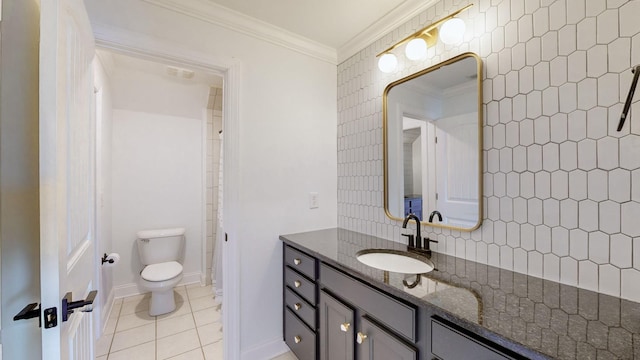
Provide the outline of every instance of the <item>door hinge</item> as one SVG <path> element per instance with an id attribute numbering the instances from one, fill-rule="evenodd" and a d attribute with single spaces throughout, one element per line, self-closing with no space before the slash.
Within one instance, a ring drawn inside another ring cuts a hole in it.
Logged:
<path id="1" fill-rule="evenodd" d="M 438 200 L 438 193 L 435 194 L 435 199 Z"/>
<path id="2" fill-rule="evenodd" d="M 436 135 L 435 140 L 436 145 L 438 142 L 438 138 Z"/>

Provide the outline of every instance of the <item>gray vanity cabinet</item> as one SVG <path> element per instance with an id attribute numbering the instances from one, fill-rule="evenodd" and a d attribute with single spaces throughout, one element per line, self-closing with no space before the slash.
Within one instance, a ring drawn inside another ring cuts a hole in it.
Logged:
<path id="1" fill-rule="evenodd" d="M 522 359 L 522 357 L 516 355 L 512 356 L 508 355 L 497 348 L 497 345 L 485 341 L 481 342 L 466 335 L 452 326 L 433 318 L 431 322 L 431 351 L 434 356 L 433 359 L 438 360 L 474 359 L 479 360 L 497 360 Z"/>
<path id="2" fill-rule="evenodd" d="M 355 315 L 353 309 L 340 301 L 336 299 L 325 291 L 321 291 L 320 296 L 319 309 L 320 319 L 319 323 L 320 357 L 321 360 L 354 360 L 354 343 Z"/>
<path id="3" fill-rule="evenodd" d="M 300 360 L 315 360 L 317 352 L 317 310 L 316 306 L 317 302 L 317 263 L 316 259 L 292 247 L 284 246 L 284 255 L 283 278 L 284 282 L 283 296 L 284 302 L 284 341 Z"/>
<path id="4" fill-rule="evenodd" d="M 417 309 L 409 304 L 405 303 L 359 281 L 344 273 L 321 262 L 320 267 L 320 319 L 319 324 L 320 360 L 390 360 L 417 360 L 418 352 L 415 345 Z"/>
<path id="5" fill-rule="evenodd" d="M 387 360 L 391 359 L 404 360 L 417 360 L 417 350 L 413 347 L 403 342 L 386 330 L 371 321 L 365 316 L 361 321 L 360 326 L 360 330 L 355 341 L 359 343 L 357 360 Z"/>

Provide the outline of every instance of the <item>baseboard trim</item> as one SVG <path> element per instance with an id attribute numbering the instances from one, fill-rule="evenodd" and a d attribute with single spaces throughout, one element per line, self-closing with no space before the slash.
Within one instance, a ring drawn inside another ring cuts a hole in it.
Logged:
<path id="1" fill-rule="evenodd" d="M 101 322 L 101 326 L 100 328 L 101 334 L 97 334 L 100 336 L 105 333 L 104 332 L 105 330 L 109 319 L 113 310 L 113 307 L 115 299 L 115 290 L 116 289 L 112 288 L 108 296 L 105 304 L 102 304 L 104 310 L 105 308 L 106 310 L 107 311 L 102 311 L 102 315 L 100 320 Z"/>
<path id="2" fill-rule="evenodd" d="M 141 289 L 137 283 L 130 283 L 128 284 L 120 285 L 114 287 L 115 299 L 137 295 L 145 293 L 146 291 Z M 184 274 L 182 281 L 177 286 L 199 283 L 201 284 L 201 272 L 193 272 L 195 273 Z"/>
<path id="3" fill-rule="evenodd" d="M 264 359 L 271 359 L 278 356 L 290 351 L 289 347 L 286 344 L 280 335 L 278 338 L 266 343 L 250 348 L 246 350 L 241 353 L 241 359 L 251 360 L 263 358 Z"/>

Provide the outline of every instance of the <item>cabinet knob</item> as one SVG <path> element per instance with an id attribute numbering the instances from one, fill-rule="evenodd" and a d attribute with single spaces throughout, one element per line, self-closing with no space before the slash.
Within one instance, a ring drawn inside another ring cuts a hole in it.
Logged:
<path id="1" fill-rule="evenodd" d="M 358 332 L 357 334 L 357 338 L 356 340 L 358 344 L 362 344 L 363 342 L 367 337 L 367 335 L 362 333 L 363 332 Z"/>
<path id="2" fill-rule="evenodd" d="M 340 326 L 341 331 L 346 332 L 348 331 L 350 327 L 350 323 L 346 322 L 344 324 L 343 322 Z"/>
<path id="3" fill-rule="evenodd" d="M 301 259 L 296 258 L 293 260 L 295 265 L 299 265 L 301 263 Z"/>
<path id="4" fill-rule="evenodd" d="M 294 342 L 297 344 L 301 342 L 302 340 L 300 336 L 295 336 L 294 338 Z"/>
<path id="5" fill-rule="evenodd" d="M 297 288 L 299 288 L 301 286 L 301 282 L 299 280 L 295 280 L 294 282 L 294 286 Z"/>
<path id="6" fill-rule="evenodd" d="M 301 304 L 299 303 L 295 303 L 294 306 L 295 310 L 300 310 L 301 306 Z"/>

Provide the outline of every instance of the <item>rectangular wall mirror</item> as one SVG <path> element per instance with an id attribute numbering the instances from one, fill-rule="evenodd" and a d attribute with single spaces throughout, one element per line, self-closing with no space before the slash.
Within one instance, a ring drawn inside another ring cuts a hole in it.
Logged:
<path id="1" fill-rule="evenodd" d="M 465 231 L 470 231 L 480 226 L 482 216 L 482 61 L 476 54 L 466 53 L 394 82 L 385 88 L 383 99 L 385 210 L 390 219 L 401 220 L 412 212 L 425 224 Z"/>

